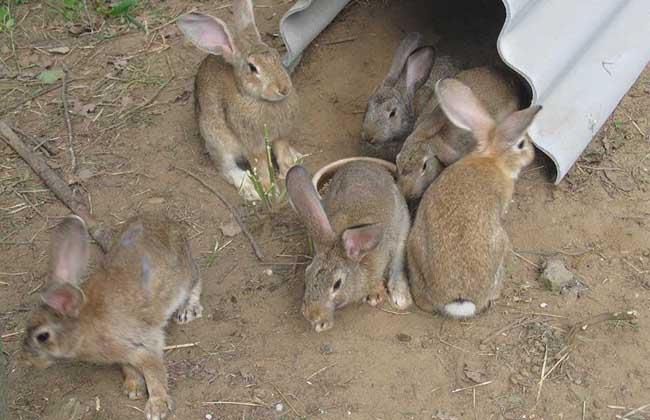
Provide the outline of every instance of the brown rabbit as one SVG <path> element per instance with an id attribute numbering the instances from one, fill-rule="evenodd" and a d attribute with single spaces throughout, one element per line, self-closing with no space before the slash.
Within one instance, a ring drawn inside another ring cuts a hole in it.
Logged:
<path id="1" fill-rule="evenodd" d="M 521 170 L 533 160 L 534 149 L 525 132 L 541 107 L 535 106 L 512 113 L 497 124 L 468 87 L 455 79 L 443 79 L 436 84 L 436 92 L 441 108 L 453 124 L 471 132 L 476 142 L 475 150 L 444 170 L 425 192 L 417 212 L 407 245 L 411 292 L 416 305 L 424 310 L 458 318 L 471 317 L 485 309 L 500 294 L 506 262 L 510 249 L 509 239 L 501 223 L 512 197 L 515 181 Z"/>
<path id="2" fill-rule="evenodd" d="M 334 326 L 334 311 L 348 304 L 364 300 L 374 307 L 385 295 L 385 276 L 389 275 L 387 285 L 392 303 L 399 308 L 408 307 L 412 302 L 404 269 L 404 249 L 410 223 L 408 209 L 390 173 L 381 165 L 364 161 L 355 161 L 344 165 L 334 174 L 322 204 L 305 168 L 301 166 L 294 166 L 289 172 L 286 180 L 288 193 L 292 204 L 306 226 L 315 247 L 315 255 L 305 274 L 305 290 L 302 309 L 303 314 L 318 333 Z"/>
<path id="3" fill-rule="evenodd" d="M 470 152 L 476 145 L 471 133 L 456 126 L 449 121 L 438 103 L 437 98 L 433 99 L 417 120 L 414 131 L 408 136 L 396 160 L 398 171 L 398 183 L 407 200 L 414 202 L 420 199 L 426 189 L 445 167 L 453 163 Z M 521 107 L 521 92 L 514 78 L 507 70 L 496 67 L 484 66 L 461 71 L 455 78 L 470 87 L 474 93 L 497 123 Z"/>
<path id="4" fill-rule="evenodd" d="M 201 283 L 197 268 L 193 262 L 183 226 L 157 214 L 147 214 L 127 220 L 117 235 L 101 266 L 82 285 L 80 282 L 86 268 L 89 256 L 89 242 L 85 223 L 78 216 L 67 216 L 55 230 L 52 239 L 52 274 L 47 288 L 41 296 L 43 302 L 33 313 L 27 327 L 24 348 L 29 359 L 35 366 L 46 367 L 58 359 L 72 359 L 97 363 L 120 364 L 124 375 L 124 393 L 131 399 L 143 398 L 148 391 L 149 398 L 145 407 L 146 419 L 153 420 L 165 418 L 174 405 L 167 391 L 166 369 L 163 362 L 164 328 L 169 318 L 173 316 L 177 323 L 185 323 L 201 316 L 202 308 L 200 301 Z"/>
<path id="5" fill-rule="evenodd" d="M 181 17 L 177 24 L 188 39 L 196 46 L 209 54 L 200 65 L 195 81 L 195 108 L 201 133 L 208 153 L 228 182 L 235 186 L 247 200 L 259 200 L 258 196 L 246 170 L 255 171 L 266 189 L 271 185 L 265 140 L 267 136 L 282 177 L 300 156 L 288 143 L 287 137 L 292 130 L 298 107 L 298 97 L 287 72 L 283 66 L 278 52 L 263 42 L 255 25 L 252 0 L 233 0 L 234 24 L 231 28 L 218 18 L 192 12 Z"/>

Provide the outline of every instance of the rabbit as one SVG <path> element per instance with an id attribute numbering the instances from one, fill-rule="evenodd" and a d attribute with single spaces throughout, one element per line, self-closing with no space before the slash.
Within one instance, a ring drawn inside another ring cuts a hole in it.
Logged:
<path id="1" fill-rule="evenodd" d="M 89 255 L 89 238 L 84 220 L 77 216 L 68 216 L 55 228 L 52 238 L 52 272 L 46 289 L 41 295 L 42 302 L 33 312 L 27 326 L 23 347 L 28 362 L 37 367 L 44 368 L 61 359 L 120 365 L 124 376 L 123 391 L 130 399 L 141 399 L 148 392 L 149 397 L 145 407 L 145 413 L 148 420 L 164 419 L 173 408 L 173 402 L 168 393 L 165 367 L 163 361 L 164 327 L 171 316 L 179 324 L 201 317 L 203 309 L 200 302 L 201 282 L 197 268 L 192 260 L 184 226 L 161 215 L 152 213 L 128 219 L 117 234 L 103 262 L 84 283 L 80 282 L 88 263 Z"/>
<path id="2" fill-rule="evenodd" d="M 510 251 L 509 238 L 501 223 L 512 197 L 515 182 L 522 168 L 531 163 L 534 156 L 534 148 L 525 132 L 542 107 L 537 105 L 511 113 L 498 124 L 468 86 L 455 79 L 443 79 L 436 84 L 436 94 L 443 112 L 455 126 L 471 132 L 476 143 L 476 149 L 445 169 L 423 194 L 408 240 L 407 249 L 410 288 L 415 304 L 424 311 L 435 312 L 454 318 L 465 318 L 475 316 L 487 308 L 499 296 L 505 272 L 506 259 Z"/>
<path id="3" fill-rule="evenodd" d="M 305 273 L 305 289 L 302 307 L 302 313 L 316 331 L 321 332 L 333 327 L 335 310 L 353 302 L 364 301 L 375 307 L 385 296 L 384 276 L 388 275 L 387 287 L 391 301 L 398 308 L 407 308 L 412 302 L 404 269 L 404 251 L 410 225 L 410 219 L 406 204 L 389 171 L 379 164 L 363 161 L 346 163 L 335 172 L 322 203 L 305 167 L 295 165 L 287 174 L 286 185 L 290 202 L 305 225 L 314 245 L 315 254 Z"/>
<path id="4" fill-rule="evenodd" d="M 474 148 L 475 144 L 472 134 L 450 123 L 437 101 L 430 101 L 430 108 L 419 117 L 414 130 L 406 139 L 396 159 L 398 171 L 398 185 L 409 202 L 417 202 L 427 188 L 445 167 L 455 162 Z M 501 67 L 483 66 L 461 71 L 455 78 L 469 86 L 497 123 L 521 107 L 521 94 L 519 87 L 511 73 Z"/>
<path id="5" fill-rule="evenodd" d="M 283 66 L 278 52 L 263 42 L 256 26 L 251 0 L 235 0 L 233 4 L 234 24 L 231 28 L 218 18 L 198 13 L 186 13 L 177 22 L 179 28 L 196 47 L 209 54 L 200 64 L 195 80 L 195 110 L 201 135 L 208 153 L 227 181 L 237 188 L 245 199 L 251 201 L 260 199 L 248 174 L 248 170 L 255 172 L 264 188 L 268 190 L 272 183 L 265 141 L 265 136 L 272 148 L 273 158 L 277 163 L 280 176 L 284 177 L 287 171 L 302 155 L 292 148 L 287 139 L 293 127 L 299 106 L 298 97 L 289 75 Z"/>
<path id="6" fill-rule="evenodd" d="M 422 37 L 419 33 L 411 32 L 404 37 L 396 51 L 389 72 L 369 98 L 363 121 L 361 135 L 367 153 L 393 161 L 406 137 L 413 131 L 418 117 L 423 109 L 433 96 L 433 83 L 443 77 L 452 76 L 458 72 L 458 65 L 448 56 L 437 57 L 434 66 L 435 50 L 430 46 L 422 46 Z"/>

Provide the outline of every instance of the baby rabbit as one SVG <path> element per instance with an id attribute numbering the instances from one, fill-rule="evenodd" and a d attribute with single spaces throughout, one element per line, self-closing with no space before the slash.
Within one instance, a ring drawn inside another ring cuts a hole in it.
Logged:
<path id="1" fill-rule="evenodd" d="M 200 301 L 201 283 L 197 268 L 193 262 L 183 226 L 157 214 L 147 214 L 128 220 L 117 235 L 103 262 L 84 283 L 80 284 L 89 259 L 89 239 L 84 221 L 76 216 L 68 216 L 55 228 L 52 239 L 52 274 L 47 288 L 41 295 L 42 303 L 33 313 L 26 329 L 24 347 L 28 360 L 38 367 L 47 367 L 58 359 L 73 359 L 91 362 L 121 365 L 124 378 L 123 392 L 131 399 L 143 398 L 148 391 L 149 398 L 144 409 L 148 420 L 164 419 L 174 405 L 167 389 L 166 370 L 163 361 L 164 327 L 172 315 L 176 322 L 185 323 L 201 316 L 202 308 Z"/>
<path id="2" fill-rule="evenodd" d="M 375 163 L 356 161 L 344 165 L 334 174 L 322 204 L 305 168 L 301 166 L 295 166 L 288 172 L 286 180 L 288 194 L 292 204 L 307 229 L 315 248 L 315 255 L 305 274 L 305 290 L 301 312 L 318 333 L 330 329 L 334 323 L 334 311 L 352 302 L 365 301 L 375 307 L 385 296 L 384 276 L 388 275 L 388 289 L 392 303 L 399 308 L 407 308 L 412 302 L 404 269 L 404 251 L 410 225 L 409 214 L 405 202 L 390 173 L 383 167 Z"/>
<path id="3" fill-rule="evenodd" d="M 411 292 L 416 305 L 423 310 L 457 318 L 471 317 L 485 309 L 499 296 L 510 246 L 508 237 L 501 223 L 512 197 L 515 181 L 521 169 L 532 161 L 535 151 L 525 132 L 541 107 L 533 106 L 510 114 L 497 124 L 468 86 L 454 79 L 443 79 L 436 84 L 436 92 L 441 108 L 453 124 L 472 133 L 476 143 L 476 149 L 444 170 L 427 190 L 422 198 L 407 245 Z"/>
<path id="4" fill-rule="evenodd" d="M 427 46 L 422 47 L 422 38 L 419 33 L 413 32 L 406 35 L 396 51 L 388 74 L 370 97 L 363 122 L 361 136 L 371 154 L 376 154 L 388 160 L 394 161 L 396 155 L 406 137 L 413 131 L 418 117 L 433 95 L 433 85 L 429 88 L 421 88 L 425 83 L 432 84 L 440 78 L 450 76 L 457 73 L 457 66 L 447 57 L 441 57 L 434 62 L 435 53 L 433 47 Z"/>
<path id="5" fill-rule="evenodd" d="M 289 75 L 283 66 L 278 52 L 263 42 L 256 26 L 251 0 L 233 0 L 234 24 L 232 28 L 219 19 L 208 15 L 190 13 L 181 17 L 177 24 L 186 37 L 196 46 L 209 54 L 200 65 L 195 81 L 195 109 L 201 134 L 208 153 L 228 182 L 235 186 L 246 200 L 259 200 L 258 196 L 246 170 L 255 170 L 263 186 L 268 189 L 271 185 L 265 141 L 267 135 L 281 176 L 285 176 L 288 170 L 300 156 L 288 143 L 287 138 L 293 126 L 298 107 L 298 98 Z"/>
<path id="6" fill-rule="evenodd" d="M 471 133 L 450 123 L 436 100 L 432 100 L 430 108 L 419 117 L 414 130 L 407 138 L 396 160 L 398 171 L 398 185 L 409 202 L 416 202 L 445 166 L 450 165 L 471 151 L 476 145 Z M 485 66 L 462 71 L 455 78 L 469 86 L 476 96 L 498 123 L 513 112 L 519 109 L 521 105 L 519 89 L 513 77 L 506 69 Z"/>

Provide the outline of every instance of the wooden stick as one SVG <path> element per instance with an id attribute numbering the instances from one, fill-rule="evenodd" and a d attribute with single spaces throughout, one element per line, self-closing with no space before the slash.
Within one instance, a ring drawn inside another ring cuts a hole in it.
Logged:
<path id="1" fill-rule="evenodd" d="M 630 321 L 635 320 L 639 317 L 635 310 L 625 310 L 627 311 L 609 312 L 597 315 L 587 320 L 574 324 L 567 335 L 567 339 L 566 340 L 567 346 L 572 345 L 577 336 L 578 332 L 583 331 L 596 324 L 607 321 Z"/>
<path id="2" fill-rule="evenodd" d="M 303 418 L 304 416 L 299 413 L 291 403 L 288 399 L 280 390 L 274 383 L 271 383 L 281 397 L 283 399 L 298 418 Z"/>
<path id="3" fill-rule="evenodd" d="M 69 70 L 65 64 L 63 67 L 64 76 L 63 77 L 63 86 L 61 92 L 61 98 L 63 103 L 64 111 L 64 116 L 68 133 L 68 145 L 71 161 L 72 173 L 76 175 L 77 169 L 77 162 L 76 157 L 73 146 L 73 133 L 70 115 L 67 98 L 67 89 L 69 82 Z"/>
<path id="4" fill-rule="evenodd" d="M 237 211 L 220 192 L 210 186 L 204 181 L 196 175 L 188 170 L 178 167 L 174 167 L 175 169 L 184 173 L 196 180 L 206 189 L 214 194 L 230 212 L 235 220 L 250 243 L 256 256 L 260 261 L 264 261 L 264 256 L 257 243 L 245 224 L 243 222 Z"/>
<path id="5" fill-rule="evenodd" d="M 242 406 L 259 407 L 263 407 L 263 405 L 258 403 L 246 402 L 224 401 L 208 401 L 201 403 L 204 405 L 235 405 Z"/>
<path id="6" fill-rule="evenodd" d="M 176 345 L 171 345 L 163 347 L 164 352 L 165 351 L 177 349 L 188 348 L 197 346 L 201 342 L 195 342 L 193 343 L 188 343 Z"/>
<path id="7" fill-rule="evenodd" d="M 476 389 L 474 388 L 485 386 L 490 384 L 494 382 L 491 380 L 479 384 L 462 388 L 455 389 L 451 391 L 451 393 L 455 393 L 471 389 Z"/>
<path id="8" fill-rule="evenodd" d="M 0 134 L 11 148 L 20 156 L 45 183 L 55 196 L 75 214 L 82 218 L 87 224 L 90 236 L 97 242 L 104 252 L 107 252 L 110 245 L 110 232 L 99 222 L 90 213 L 84 204 L 76 198 L 69 187 L 47 164 L 43 158 L 33 152 L 20 140 L 16 134 L 4 121 L 0 121 Z"/>

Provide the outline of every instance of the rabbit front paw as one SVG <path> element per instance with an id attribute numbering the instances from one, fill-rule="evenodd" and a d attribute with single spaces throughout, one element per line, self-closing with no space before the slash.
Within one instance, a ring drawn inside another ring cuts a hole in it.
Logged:
<path id="1" fill-rule="evenodd" d="M 147 420 L 161 420 L 167 418 L 167 417 L 173 409 L 173 400 L 167 395 L 162 396 L 158 396 L 150 397 L 146 404 L 145 409 L 145 415 Z"/>
<path id="2" fill-rule="evenodd" d="M 189 322 L 195 319 L 202 317 L 203 308 L 200 302 L 191 302 L 191 301 L 177 311 L 174 315 L 174 319 L 176 323 L 180 324 L 184 324 Z"/>
<path id="3" fill-rule="evenodd" d="M 390 283 L 388 288 L 389 288 L 390 301 L 392 305 L 396 308 L 400 310 L 404 310 L 411 306 L 413 302 L 408 283 L 404 277 L 401 277 L 395 281 Z"/>
<path id="4" fill-rule="evenodd" d="M 385 295 L 385 291 L 383 287 L 383 286 L 380 288 L 378 288 L 367 295 L 363 300 L 364 302 L 369 304 L 370 306 L 374 307 L 382 303 L 384 299 Z"/>
<path id="5" fill-rule="evenodd" d="M 141 399 L 145 396 L 147 391 L 145 382 L 141 376 L 140 378 L 134 377 L 128 377 L 124 380 L 122 389 L 124 394 L 131 400 L 136 400 Z"/>

